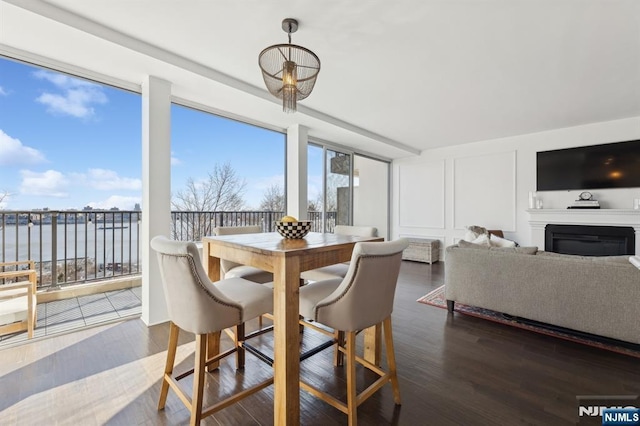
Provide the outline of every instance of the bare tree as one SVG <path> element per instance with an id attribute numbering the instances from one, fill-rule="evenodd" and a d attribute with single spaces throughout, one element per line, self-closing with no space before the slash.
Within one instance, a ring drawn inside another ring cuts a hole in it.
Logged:
<path id="1" fill-rule="evenodd" d="M 259 208 L 264 211 L 285 212 L 285 200 L 284 191 L 280 184 L 276 183 L 267 188 L 264 194 Z"/>
<path id="2" fill-rule="evenodd" d="M 308 202 L 308 212 L 321 212 L 322 210 L 322 201 L 320 196 L 319 196 L 314 200 L 309 199 Z"/>
<path id="3" fill-rule="evenodd" d="M 336 211 L 337 207 L 337 188 L 328 186 L 327 185 L 326 207 L 327 205 L 326 211 L 331 212 Z M 322 211 L 325 202 L 325 198 L 322 193 L 318 193 L 315 200 L 308 200 L 308 211 Z"/>
<path id="4" fill-rule="evenodd" d="M 216 163 L 213 171 L 208 173 L 206 180 L 196 182 L 193 178 L 189 178 L 185 188 L 176 193 L 172 202 L 174 209 L 185 211 L 234 211 L 241 210 L 244 205 L 244 201 L 243 197 L 246 186 L 245 180 L 238 177 L 236 172 L 228 162 L 221 165 Z"/>
<path id="5" fill-rule="evenodd" d="M 173 230 L 174 238 L 186 239 L 195 241 L 200 240 L 203 236 L 211 234 L 213 216 L 209 212 L 240 211 L 244 206 L 243 196 L 246 186 L 246 181 L 238 176 L 236 172 L 228 162 L 223 164 L 215 164 L 213 171 L 208 173 L 207 179 L 200 181 L 189 178 L 185 187 L 174 194 L 172 204 L 174 210 L 189 212 L 189 216 L 182 216 L 185 220 L 176 220 L 173 224 Z"/>
<path id="6" fill-rule="evenodd" d="M 2 204 L 5 199 L 9 199 L 7 198 L 11 195 L 9 191 L 5 190 L 0 190 L 0 209 L 2 209 Z"/>

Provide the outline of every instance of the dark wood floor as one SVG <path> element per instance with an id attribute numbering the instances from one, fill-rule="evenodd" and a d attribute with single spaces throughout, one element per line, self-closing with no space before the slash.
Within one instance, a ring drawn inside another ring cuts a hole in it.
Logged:
<path id="1" fill-rule="evenodd" d="M 360 425 L 511 425 L 516 424 L 569 425 L 577 422 L 576 395 L 640 395 L 640 360 L 633 358 L 458 314 L 451 316 L 444 310 L 418 303 L 416 299 L 442 284 L 444 266 L 403 262 L 393 317 L 397 359 L 403 403 L 396 409 L 389 385 L 359 407 Z M 188 423 L 188 413 L 174 394 L 170 392 L 166 410 L 158 412 L 156 407 L 168 336 L 167 324 L 147 328 L 139 319 L 74 332 L 0 351 L 0 425 L 63 424 L 170 425 Z M 205 420 L 204 425 L 270 425 L 273 417 L 272 386 Z M 245 372 L 237 373 L 231 360 L 223 364 L 219 372 L 211 374 L 205 392 L 209 399 L 268 377 L 270 369 L 249 355 Z M 333 392 L 339 397 L 345 395 L 342 371 L 335 374 L 328 351 L 303 362 L 303 378 Z M 302 425 L 347 424 L 345 415 L 301 391 Z M 194 337 L 184 334 L 178 352 L 179 368 L 187 369 L 192 360 Z M 307 329 L 303 345 L 308 346 L 321 339 Z M 358 376 L 363 386 L 374 378 L 360 369 Z M 264 336 L 255 344 L 270 347 L 270 337 Z M 185 378 L 185 387 L 192 384 Z"/>

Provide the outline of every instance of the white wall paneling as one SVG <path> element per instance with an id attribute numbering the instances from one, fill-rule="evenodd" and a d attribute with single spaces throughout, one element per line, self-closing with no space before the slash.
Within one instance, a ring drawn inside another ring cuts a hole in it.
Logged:
<path id="1" fill-rule="evenodd" d="M 523 245 L 533 245 L 528 208 L 528 192 L 536 189 L 536 152 L 542 151 L 613 142 L 640 139 L 640 117 L 624 119 L 473 143 L 424 151 L 419 158 L 398 159 L 393 161 L 392 239 L 401 234 L 420 234 L 422 229 L 434 226 L 434 218 L 410 215 L 425 208 L 425 191 L 435 191 L 435 188 L 418 188 L 412 175 L 423 176 L 433 172 L 434 164 L 446 163 L 446 173 L 441 188 L 444 192 L 446 214 L 445 228 L 440 230 L 440 219 L 436 229 L 425 230 L 424 233 L 439 234 L 446 244 L 453 244 L 464 235 L 463 226 L 474 224 L 505 230 L 507 238 L 512 239 Z M 630 209 L 634 198 L 640 198 L 640 188 L 591 190 L 600 202 L 603 210 Z M 538 193 L 544 204 L 544 209 L 566 209 L 581 191 L 547 191 Z M 605 210 L 602 221 L 607 222 Z"/>
<path id="2" fill-rule="evenodd" d="M 462 229 L 466 226 L 473 225 L 483 226 L 492 229 L 500 229 L 507 232 L 515 232 L 516 226 L 516 151 L 505 152 L 469 157 L 454 158 L 453 206 L 454 229 Z"/>
<path id="3" fill-rule="evenodd" d="M 415 164 L 404 164 L 399 167 L 399 223 L 401 227 L 445 229 L 445 160 L 440 161 Z"/>

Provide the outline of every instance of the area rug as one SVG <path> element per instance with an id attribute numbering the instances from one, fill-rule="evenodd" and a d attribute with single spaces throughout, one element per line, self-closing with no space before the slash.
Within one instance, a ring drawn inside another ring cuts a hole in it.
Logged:
<path id="1" fill-rule="evenodd" d="M 602 338 L 546 324 L 523 319 L 511 316 L 498 312 L 473 306 L 456 303 L 454 310 L 459 313 L 484 319 L 559 338 L 635 357 L 640 358 L 640 345 L 617 341 L 610 339 L 604 339 L 607 341 L 601 341 Z M 446 309 L 446 300 L 444 294 L 444 286 L 443 285 L 417 300 L 418 302 L 444 309 Z"/>

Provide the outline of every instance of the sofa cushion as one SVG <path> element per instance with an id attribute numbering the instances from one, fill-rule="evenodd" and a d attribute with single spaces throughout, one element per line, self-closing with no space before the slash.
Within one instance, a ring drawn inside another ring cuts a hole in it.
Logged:
<path id="1" fill-rule="evenodd" d="M 537 253 L 538 247 L 533 246 L 529 247 L 491 247 L 483 245 L 476 244 L 462 240 L 458 241 L 458 246 L 462 248 L 468 248 L 494 251 L 515 253 L 533 255 Z"/>
<path id="2" fill-rule="evenodd" d="M 491 234 L 490 237 L 490 242 L 491 246 L 498 247 L 516 247 L 516 242 L 496 236 L 496 235 Z"/>
<path id="3" fill-rule="evenodd" d="M 593 262 L 609 263 L 622 264 L 629 264 L 629 256 L 588 256 L 574 255 L 551 252 L 541 251 L 538 255 L 547 257 L 551 257 L 560 259 L 565 260 L 585 260 Z"/>

